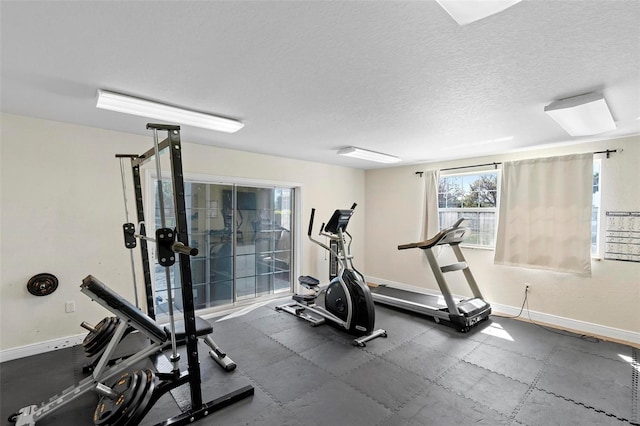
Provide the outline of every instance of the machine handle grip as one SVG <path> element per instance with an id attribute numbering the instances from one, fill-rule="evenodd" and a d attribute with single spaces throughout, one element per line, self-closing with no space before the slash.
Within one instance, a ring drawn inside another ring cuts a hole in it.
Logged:
<path id="1" fill-rule="evenodd" d="M 309 237 L 312 235 L 312 231 L 314 219 L 315 213 L 315 208 L 312 208 L 308 231 L 308 235 Z"/>
<path id="2" fill-rule="evenodd" d="M 354 202 L 351 207 L 351 210 L 354 210 L 356 208 L 357 204 L 357 203 Z"/>
<path id="3" fill-rule="evenodd" d="M 172 251 L 176 253 L 183 254 L 191 256 L 197 256 L 198 252 L 198 249 L 182 244 L 184 243 L 178 242 L 174 242 L 171 247 Z"/>

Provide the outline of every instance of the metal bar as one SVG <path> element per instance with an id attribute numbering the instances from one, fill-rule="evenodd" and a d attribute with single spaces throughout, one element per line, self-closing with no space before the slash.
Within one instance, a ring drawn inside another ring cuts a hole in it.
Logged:
<path id="1" fill-rule="evenodd" d="M 502 162 L 494 162 L 492 163 L 488 163 L 475 165 L 465 166 L 454 167 L 448 168 L 440 169 L 440 171 L 444 171 L 455 170 L 470 168 L 478 167 L 487 166 L 493 165 L 495 169 L 497 166 L 502 164 Z"/>
<path id="2" fill-rule="evenodd" d="M 127 194 L 127 190 L 125 176 L 125 169 L 123 160 L 124 156 L 120 156 L 119 159 L 121 175 L 121 180 L 123 193 L 123 197 L 125 213 L 125 223 L 129 223 L 129 215 Z M 137 281 L 134 258 L 132 250 L 129 250 L 131 269 L 133 282 L 135 302 L 136 307 L 139 307 L 139 301 Z"/>
<path id="3" fill-rule="evenodd" d="M 179 371 L 179 356 L 177 352 L 177 347 L 175 333 L 175 325 L 173 301 L 172 289 L 171 272 L 169 268 L 165 266 L 165 271 L 169 314 L 170 321 L 171 341 L 172 353 L 171 360 L 173 363 L 173 371 Z M 161 223 L 161 228 L 166 228 L 166 223 L 164 199 L 164 194 L 160 156 L 160 150 L 158 142 L 158 129 L 152 126 L 154 143 L 156 172 L 157 176 L 156 180 Z M 147 129 L 151 126 L 147 125 Z M 170 135 L 168 139 L 172 138 Z M 171 135 L 172 131 L 169 132 Z"/>
<path id="4" fill-rule="evenodd" d="M 155 147 L 150 149 L 144 153 L 140 155 L 136 156 L 136 158 L 132 158 L 132 164 L 137 166 L 142 165 L 151 159 L 155 154 Z M 165 149 L 169 144 L 169 138 L 168 138 L 158 143 L 158 150 L 161 151 Z"/>
<path id="5" fill-rule="evenodd" d="M 179 253 L 179 260 L 184 318 L 189 378 L 192 406 L 192 410 L 196 411 L 202 409 L 201 376 L 199 363 L 196 327 L 192 277 L 189 254 Z M 189 247 L 185 194 L 185 189 L 181 155 L 180 129 L 171 129 L 169 133 L 170 144 L 169 148 L 170 160 L 172 171 L 173 190 L 176 222 L 177 241 Z"/>
<path id="6" fill-rule="evenodd" d="M 495 162 L 491 163 L 479 164 L 475 165 L 463 166 L 447 168 L 440 169 L 440 171 L 446 171 L 464 169 L 468 168 L 472 168 L 493 165 L 496 169 L 497 166 L 502 164 L 502 162 Z M 610 158 L 610 154 L 618 152 L 617 148 L 612 150 L 607 149 L 607 150 L 593 152 L 593 154 L 606 154 L 606 158 Z M 419 174 L 421 178 L 424 172 L 418 171 L 414 174 Z"/>
<path id="7" fill-rule="evenodd" d="M 472 273 L 468 266 L 463 269 L 463 273 L 474 296 L 474 297 L 478 298 L 483 299 L 482 294 Z M 466 260 L 459 244 L 450 245 L 458 261 L 462 262 L 466 264 Z"/>
<path id="8" fill-rule="evenodd" d="M 432 248 L 424 249 L 424 252 L 427 258 L 446 303 L 449 310 L 449 314 L 452 314 L 456 316 L 460 316 L 456 303 L 450 290 L 449 289 L 443 274 L 440 269 L 440 267 L 434 253 L 433 254 Z"/>
<path id="9" fill-rule="evenodd" d="M 143 271 L 147 309 L 148 316 L 155 320 L 155 301 L 153 295 L 153 285 L 151 278 L 149 255 L 147 240 L 140 240 L 139 244 L 140 248 Z M 145 225 L 143 194 L 140 173 L 140 165 L 134 163 L 135 158 L 131 157 L 132 169 L 132 174 L 134 185 L 135 197 L 136 203 L 137 219 L 140 224 L 139 233 L 144 236 L 146 232 Z"/>

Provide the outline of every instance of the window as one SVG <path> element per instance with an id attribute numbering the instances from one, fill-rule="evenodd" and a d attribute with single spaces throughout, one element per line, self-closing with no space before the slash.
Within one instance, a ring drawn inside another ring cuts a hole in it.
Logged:
<path id="1" fill-rule="evenodd" d="M 255 186 L 185 180 L 185 199 L 190 245 L 199 250 L 198 256 L 191 257 L 191 268 L 195 308 L 203 309 L 232 304 L 239 301 L 292 290 L 293 231 L 291 226 L 294 222 L 294 188 L 267 186 Z M 167 312 L 168 293 L 166 269 L 156 264 L 155 275 L 155 293 L 156 309 L 159 314 Z M 163 184 L 166 227 L 174 227 L 175 221 L 170 184 L 167 180 Z M 169 271 L 174 303 L 179 310 L 181 301 L 178 267 L 177 262 Z M 160 214 L 159 205 L 156 201 L 155 220 L 156 227 L 160 227 Z"/>
<path id="2" fill-rule="evenodd" d="M 471 226 L 472 234 L 465 244 L 483 247 L 494 247 L 497 221 L 498 193 L 497 189 L 498 171 L 458 174 L 453 174 L 440 177 L 438 195 L 440 228 L 451 226 L 460 217 L 470 218 L 472 222 Z M 597 257 L 599 253 L 599 235 L 601 204 L 601 160 L 596 158 L 593 162 L 593 198 L 591 224 L 591 255 Z"/>
<path id="3" fill-rule="evenodd" d="M 470 219 L 472 232 L 471 236 L 467 239 L 466 244 L 483 247 L 494 247 L 497 219 L 498 193 L 497 189 L 498 171 L 489 171 L 491 172 L 456 174 L 441 176 L 439 180 L 438 199 L 440 228 L 444 228 L 452 225 L 457 220 L 462 217 Z"/>

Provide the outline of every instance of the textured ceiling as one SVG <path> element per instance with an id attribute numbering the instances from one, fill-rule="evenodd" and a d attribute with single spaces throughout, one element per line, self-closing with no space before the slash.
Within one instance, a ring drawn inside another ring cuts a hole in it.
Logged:
<path id="1" fill-rule="evenodd" d="M 100 88 L 239 119 L 246 127 L 233 135 L 183 126 L 183 141 L 360 168 L 375 168 L 383 165 L 336 156 L 338 148 L 355 146 L 400 156 L 406 164 L 489 154 L 539 146 L 640 133 L 640 0 L 525 0 L 498 14 L 461 27 L 434 1 L 179 1 L 4 1 L 0 2 L 1 32 L 1 107 L 3 112 L 145 135 L 147 119 L 96 109 L 96 89 Z M 594 138 L 571 138 L 542 111 L 553 100 L 593 91 L 603 92 L 619 129 Z"/>

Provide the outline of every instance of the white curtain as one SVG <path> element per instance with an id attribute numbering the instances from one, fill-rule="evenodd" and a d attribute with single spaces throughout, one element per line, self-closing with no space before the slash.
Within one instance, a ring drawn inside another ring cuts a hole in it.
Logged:
<path id="1" fill-rule="evenodd" d="M 503 163 L 498 228 L 495 255 L 495 263 L 500 264 L 583 274 L 591 274 L 591 226 L 593 167 L 593 154 L 574 155 L 509 162 Z"/>
<path id="2" fill-rule="evenodd" d="M 438 193 L 439 171 L 438 170 L 424 172 L 425 180 L 425 207 L 423 221 L 423 232 L 422 239 L 426 240 L 432 237 L 440 231 L 439 223 L 438 202 Z"/>

